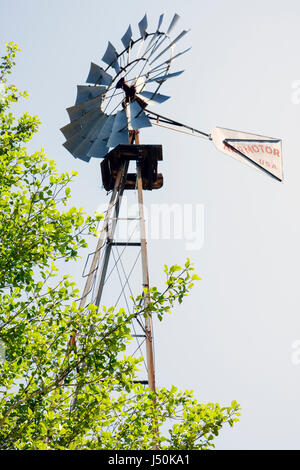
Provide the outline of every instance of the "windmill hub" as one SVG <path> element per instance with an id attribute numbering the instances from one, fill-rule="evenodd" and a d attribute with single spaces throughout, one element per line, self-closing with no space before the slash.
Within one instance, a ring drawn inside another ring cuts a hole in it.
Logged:
<path id="1" fill-rule="evenodd" d="M 123 89 L 123 90 L 125 94 L 125 102 L 127 103 L 132 102 L 136 95 L 136 88 L 134 84 L 133 85 L 129 85 L 125 80 L 123 76 L 117 83 L 116 86 L 117 89 Z"/>

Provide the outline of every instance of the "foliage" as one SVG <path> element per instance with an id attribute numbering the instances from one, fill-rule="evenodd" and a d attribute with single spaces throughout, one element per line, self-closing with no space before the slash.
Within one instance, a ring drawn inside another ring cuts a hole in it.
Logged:
<path id="1" fill-rule="evenodd" d="M 7 85 L 7 76 L 13 67 L 17 45 L 9 43 L 1 65 L 0 116 L 0 338 L 6 349 L 6 360 L 0 363 L 0 449 L 151 449 L 155 446 L 164 449 L 205 449 L 213 446 L 213 440 L 225 423 L 232 425 L 237 420 L 239 405 L 235 402 L 224 408 L 217 404 L 199 404 L 190 391 L 182 392 L 174 388 L 157 390 L 156 394 L 134 382 L 140 361 L 126 355 L 126 345 L 130 340 L 130 324 L 133 316 L 157 315 L 159 320 L 189 293 L 194 281 L 199 279 L 188 259 L 183 269 L 179 266 L 165 267 L 166 281 L 164 290 L 151 289 L 151 301 L 147 308 L 143 307 L 143 293 L 135 300 L 135 311 L 130 315 L 122 309 L 116 311 L 113 307 L 98 309 L 92 305 L 79 310 L 76 300 L 80 294 L 69 276 L 59 276 L 57 260 L 74 261 L 79 257 L 79 249 L 87 245 L 83 234 L 95 234 L 98 218 L 87 217 L 82 208 L 64 209 L 70 197 L 69 185 L 75 174 L 58 174 L 54 161 L 48 160 L 42 150 L 29 155 L 24 145 L 37 131 L 39 120 L 26 114 L 16 120 L 10 111 L 12 104 L 28 94 L 21 93 L 12 85 Z M 165 435 L 157 435 L 157 427 L 174 420 Z M 76 330 L 76 342 L 69 339 Z"/>

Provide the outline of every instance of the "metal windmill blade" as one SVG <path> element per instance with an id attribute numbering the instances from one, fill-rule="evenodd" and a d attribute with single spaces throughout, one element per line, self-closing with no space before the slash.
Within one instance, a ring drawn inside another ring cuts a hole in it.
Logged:
<path id="1" fill-rule="evenodd" d="M 127 49 L 128 49 L 130 45 L 132 38 L 132 30 L 130 24 L 126 32 L 122 38 L 121 39 L 122 42 L 126 50 Z"/>
<path id="2" fill-rule="evenodd" d="M 78 85 L 75 105 L 67 108 L 71 123 L 61 128 L 66 140 L 64 147 L 76 158 L 88 161 L 92 158 L 102 158 L 108 153 L 109 149 L 119 144 L 130 143 L 130 132 L 153 125 L 146 113 L 149 107 L 165 102 L 170 97 L 157 92 L 163 83 L 172 78 L 180 75 L 183 71 L 170 72 L 173 60 L 189 50 L 180 51 L 174 56 L 174 47 L 187 32 L 183 31 L 173 39 L 170 37 L 179 19 L 179 15 L 175 14 L 171 20 L 166 32 L 161 31 L 164 18 L 164 14 L 160 14 L 155 32 L 148 32 L 149 28 L 147 14 L 142 18 L 138 25 L 139 36 L 134 39 L 130 24 L 121 39 L 121 43 L 124 48 L 120 53 L 109 41 L 102 59 L 104 65 L 98 65 L 92 61 L 85 85 Z M 159 66 L 156 61 L 163 56 Z"/>
<path id="3" fill-rule="evenodd" d="M 78 85 L 77 88 L 77 97 L 75 105 L 77 105 L 93 99 L 100 96 L 105 92 L 106 88 L 102 86 L 93 86 Z"/>

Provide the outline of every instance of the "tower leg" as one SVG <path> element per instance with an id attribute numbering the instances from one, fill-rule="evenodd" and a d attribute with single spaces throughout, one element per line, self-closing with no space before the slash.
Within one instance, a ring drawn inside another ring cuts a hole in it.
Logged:
<path id="1" fill-rule="evenodd" d="M 142 270 L 144 294 L 144 306 L 146 309 L 150 302 L 149 281 L 148 263 L 146 234 L 143 201 L 143 185 L 140 165 L 137 161 L 137 182 L 138 198 L 139 208 L 140 230 L 141 251 L 142 261 Z M 146 345 L 146 354 L 148 374 L 148 382 L 149 388 L 153 391 L 155 391 L 155 373 L 154 356 L 153 345 L 152 322 L 151 312 L 148 312 L 145 321 Z"/>
<path id="2" fill-rule="evenodd" d="M 98 283 L 98 287 L 95 301 L 91 300 L 91 302 L 99 306 L 101 299 L 110 253 L 111 249 L 111 245 L 108 243 L 114 235 L 116 224 L 126 180 L 128 167 L 128 162 L 125 162 L 119 169 L 106 213 L 103 226 L 98 241 L 87 278 L 82 296 L 80 300 L 80 308 L 82 308 L 86 305 L 87 299 L 93 288 L 93 284 L 97 277 L 99 266 L 99 262 L 101 251 L 105 247 L 104 262 L 102 265 Z M 75 408 L 79 387 L 77 384 L 70 408 L 70 412 Z M 75 340 L 76 332 L 74 332 L 70 339 L 70 345 Z M 110 224 L 112 211 L 116 216 Z"/>
<path id="3" fill-rule="evenodd" d="M 120 208 L 126 183 L 129 161 L 125 160 L 118 171 L 103 225 L 87 278 L 80 304 L 81 309 L 85 306 L 88 298 L 90 302 L 99 307 L 100 306 L 108 268 L 112 247 L 114 245 L 140 245 L 141 249 L 142 267 L 142 283 L 144 291 L 144 307 L 146 310 L 150 302 L 149 279 L 146 234 L 143 201 L 143 180 L 142 175 L 141 162 L 137 159 L 137 174 L 136 179 L 138 202 L 139 209 L 140 239 L 140 243 L 119 243 L 114 241 L 115 232 L 119 216 Z M 151 391 L 155 392 L 156 388 L 155 381 L 155 370 L 151 311 L 146 313 L 145 322 L 143 329 L 145 337 L 147 372 L 148 385 Z M 134 135 L 136 144 L 138 144 L 138 132 Z M 102 250 L 104 251 L 103 258 L 100 264 L 100 256 Z M 93 290 L 96 281 L 95 295 L 90 295 Z"/>
<path id="4" fill-rule="evenodd" d="M 142 257 L 142 270 L 144 294 L 144 307 L 147 308 L 150 302 L 149 279 L 147 248 L 143 198 L 143 182 L 142 178 L 141 165 L 139 161 L 137 161 L 137 184 L 139 208 L 140 230 L 141 253 Z M 154 357 L 153 340 L 152 317 L 150 310 L 146 315 L 145 322 L 146 346 L 146 354 L 148 377 L 148 386 L 152 392 L 156 392 L 155 373 L 155 366 Z M 159 436 L 159 429 L 156 420 L 154 419 L 153 423 L 157 439 Z M 153 445 L 153 450 L 158 450 L 158 445 L 155 441 Z M 156 397 L 154 395 L 153 401 L 155 406 L 156 401 Z M 137 135 L 137 143 L 139 143 L 139 135 Z"/>
<path id="5" fill-rule="evenodd" d="M 93 302 L 98 308 L 100 304 L 108 266 L 113 240 L 118 218 L 124 190 L 127 176 L 129 162 L 125 161 L 123 165 L 120 169 L 116 182 L 114 192 L 116 188 L 116 197 L 113 199 L 116 199 L 112 208 L 111 204 L 107 214 L 108 216 L 108 220 L 105 229 L 106 243 L 105 247 L 104 260 L 102 264 L 97 287 L 95 300 Z M 111 212 L 113 212 L 114 216 L 111 221 L 109 224 L 109 219 L 111 216 Z"/>
<path id="6" fill-rule="evenodd" d="M 126 161 L 123 166 L 119 170 L 114 187 L 106 213 L 102 230 L 101 231 L 91 265 L 82 296 L 80 302 L 80 308 L 82 308 L 86 305 L 87 298 L 90 293 L 92 289 L 93 282 L 97 274 L 100 255 L 105 243 L 107 238 L 107 234 L 109 230 L 109 224 L 112 212 L 116 203 L 116 198 L 118 207 L 119 209 L 120 203 L 118 196 L 125 176 L 126 181 L 128 162 L 125 170 Z M 115 228 L 115 223 L 114 225 L 113 232 Z"/>

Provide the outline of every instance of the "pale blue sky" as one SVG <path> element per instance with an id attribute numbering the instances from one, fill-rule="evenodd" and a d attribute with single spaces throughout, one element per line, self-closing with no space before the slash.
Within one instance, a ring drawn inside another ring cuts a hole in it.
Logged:
<path id="1" fill-rule="evenodd" d="M 160 106 L 157 112 L 206 131 L 218 126 L 282 138 L 285 180 L 282 184 L 220 153 L 209 142 L 156 128 L 141 133 L 143 143 L 162 143 L 164 152 L 162 169 L 165 179 L 164 189 L 144 195 L 146 204 L 156 203 L 203 204 L 205 213 L 204 228 L 205 241 L 201 250 L 187 251 L 184 241 L 149 241 L 150 275 L 152 284 L 161 285 L 162 264 L 183 263 L 187 256 L 195 263 L 197 273 L 203 278 L 183 305 L 162 324 L 155 324 L 155 342 L 157 365 L 157 381 L 159 386 L 174 384 L 183 389 L 193 389 L 200 400 L 227 403 L 235 399 L 243 406 L 241 421 L 234 429 L 222 432 L 216 443 L 218 449 L 299 449 L 300 381 L 300 366 L 292 363 L 292 343 L 300 338 L 299 289 L 299 231 L 300 155 L 299 142 L 300 106 L 292 102 L 292 83 L 300 78 L 300 4 L 296 1 L 255 0 L 250 2 L 212 0 L 208 2 L 194 0 L 105 2 L 93 0 L 0 0 L 2 50 L 5 41 L 16 41 L 23 51 L 18 54 L 16 70 L 12 77 L 17 86 L 30 92 L 30 100 L 18 108 L 38 115 L 42 122 L 41 130 L 30 145 L 32 149 L 44 148 L 49 156 L 57 161 L 60 171 L 78 169 L 79 175 L 72 189 L 74 203 L 92 212 L 107 199 L 100 185 L 99 161 L 93 160 L 89 164 L 73 159 L 62 146 L 64 139 L 59 129 L 69 121 L 65 108 L 75 103 L 76 85 L 85 82 L 91 60 L 99 63 L 109 39 L 117 47 L 130 22 L 136 34 L 137 24 L 146 12 L 153 28 L 163 10 L 170 19 L 175 12 L 181 15 L 180 28 L 191 29 L 182 47 L 192 46 L 190 53 L 179 60 L 174 70 L 185 68 L 185 73 L 164 86 L 161 93 L 171 94 L 172 99 Z M 79 282 L 85 259 L 71 269 Z"/>

